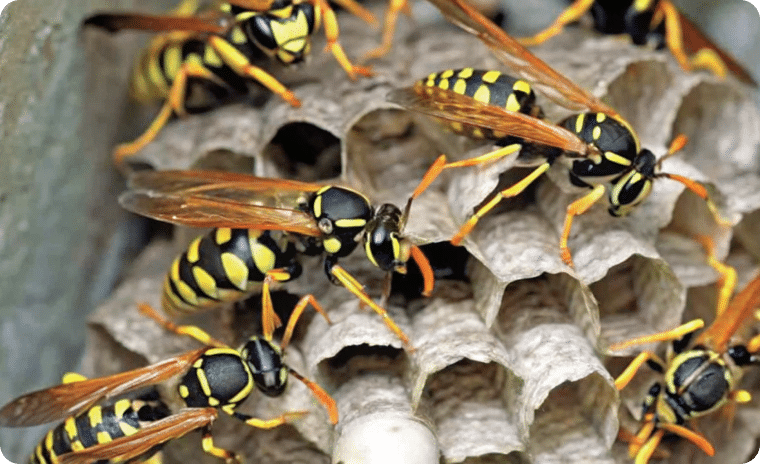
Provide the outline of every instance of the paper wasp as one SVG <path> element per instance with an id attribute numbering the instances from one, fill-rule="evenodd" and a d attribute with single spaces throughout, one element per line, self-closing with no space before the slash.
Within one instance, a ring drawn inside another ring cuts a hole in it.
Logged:
<path id="1" fill-rule="evenodd" d="M 263 420 L 235 410 L 256 388 L 268 396 L 277 397 L 285 391 L 289 374 L 294 376 L 306 385 L 327 410 L 332 424 L 338 423 L 338 412 L 334 400 L 320 387 L 283 363 L 282 350 L 289 342 L 289 331 L 278 346 L 271 341 L 272 334 L 265 332 L 263 337 L 253 336 L 237 351 L 194 326 L 177 326 L 162 317 L 146 304 L 140 304 L 140 310 L 170 331 L 192 337 L 208 346 L 141 368 L 101 378 L 64 380 L 63 384 L 24 395 L 5 405 L 0 411 L 0 426 L 11 427 L 31 426 L 64 419 L 62 423 L 47 434 L 33 454 L 31 462 L 69 464 L 111 460 L 118 462 L 147 458 L 169 441 L 197 429 L 203 429 L 203 449 L 208 453 L 231 462 L 241 462 L 236 453 L 214 446 L 211 425 L 221 411 L 255 428 L 272 428 L 304 415 L 303 411 L 288 412 L 276 418 Z M 98 404 L 144 387 L 157 384 L 182 374 L 177 390 L 186 407 L 172 414 L 161 401 L 154 398 L 133 400 L 121 399 L 106 407 Z M 294 327 L 301 311 L 292 313 L 288 326 Z"/>
<path id="2" fill-rule="evenodd" d="M 755 82 L 749 74 L 737 61 L 722 50 L 703 34 L 685 15 L 680 12 L 670 0 L 648 0 L 640 1 L 626 0 L 575 0 L 549 27 L 531 37 L 519 40 L 525 45 L 537 45 L 560 33 L 565 26 L 582 18 L 587 12 L 591 11 L 596 31 L 607 34 L 628 34 L 635 45 L 652 45 L 657 49 L 667 47 L 684 70 L 705 69 L 720 77 L 725 77 L 729 71 L 744 82 L 756 86 Z"/>
<path id="3" fill-rule="evenodd" d="M 750 401 L 751 395 L 746 391 L 737 388 L 742 375 L 742 367 L 750 365 L 760 365 L 760 335 L 756 335 L 745 344 L 730 344 L 738 330 L 750 320 L 760 304 L 760 276 L 756 277 L 728 302 L 735 283 L 735 271 L 722 263 L 715 267 L 711 243 L 704 241 L 708 251 L 709 261 L 723 276 L 716 312 L 717 316 L 711 325 L 694 338 L 695 333 L 705 325 L 700 318 L 669 331 L 637 338 L 612 345 L 610 350 L 618 350 L 640 344 L 673 340 L 672 351 L 664 361 L 651 351 L 641 352 L 614 382 L 618 390 L 624 388 L 632 379 L 640 367 L 645 364 L 663 375 L 662 381 L 653 383 L 642 405 L 644 424 L 636 435 L 621 431 L 621 437 L 629 442 L 629 453 L 637 464 L 643 464 L 649 461 L 665 434 L 671 433 L 688 439 L 710 456 L 714 455 L 714 448 L 704 436 L 684 426 L 686 421 L 709 414 L 730 403 L 742 403 Z"/>
<path id="4" fill-rule="evenodd" d="M 185 312 L 239 300 L 252 292 L 254 285 L 262 284 L 262 320 L 265 330 L 271 331 L 281 323 L 271 307 L 270 284 L 284 282 L 300 276 L 299 255 L 325 255 L 324 270 L 331 282 L 342 285 L 381 316 L 389 329 L 408 345 L 408 338 L 389 316 L 386 310 L 372 300 L 354 278 L 338 264 L 338 259 L 349 255 L 361 242 L 368 258 L 374 265 L 386 272 L 386 293 L 392 272 L 405 273 L 408 260 L 413 257 L 424 277 L 424 296 L 433 289 L 433 273 L 426 258 L 419 248 L 402 234 L 412 201 L 411 197 L 404 212 L 394 205 L 384 204 L 374 210 L 368 199 L 358 192 L 344 187 L 256 177 L 249 175 L 207 171 L 142 171 L 130 177 L 131 190 L 122 195 L 120 202 L 126 209 L 151 218 L 180 225 L 216 228 L 207 235 L 192 242 L 187 251 L 174 262 L 165 281 L 163 303 L 165 310 Z M 314 298 L 309 295 L 302 299 L 301 305 L 312 303 L 319 309 Z"/>
<path id="5" fill-rule="evenodd" d="M 326 0 L 237 0 L 221 2 L 218 9 L 198 12 L 198 0 L 185 0 L 169 15 L 163 16 L 123 13 L 109 13 L 97 14 L 85 20 L 84 25 L 96 26 L 112 32 L 129 29 L 163 32 L 154 38 L 135 63 L 131 83 L 131 96 L 141 102 L 163 100 L 162 108 L 147 130 L 133 142 L 119 145 L 114 152 L 114 162 L 121 167 L 126 157 L 133 155 L 153 139 L 173 114 L 180 116 L 204 110 L 233 95 L 245 94 L 249 83 L 256 81 L 295 107 L 301 106 L 299 99 L 274 77 L 251 62 L 260 51 L 286 65 L 302 61 L 311 52 L 311 36 L 324 20 L 327 47 L 352 80 L 358 75 L 370 75 L 369 68 L 352 65 L 338 41 L 339 31 L 335 14 Z M 339 5 L 367 21 L 374 21 L 373 15 L 351 0 L 338 0 Z M 191 103 L 189 99 L 196 89 L 205 96 L 200 103 Z"/>
<path id="6" fill-rule="evenodd" d="M 626 216 L 649 195 L 653 180 L 664 177 L 677 181 L 706 201 L 711 211 L 723 223 L 704 186 L 688 178 L 674 174 L 657 172 L 664 157 L 658 161 L 651 151 L 641 148 L 639 138 L 627 122 L 614 110 L 533 55 L 463 0 L 430 0 L 453 22 L 465 30 L 476 35 L 521 78 L 515 78 L 496 71 L 481 71 L 468 68 L 434 73 L 410 87 L 396 90 L 389 95 L 390 100 L 413 111 L 429 115 L 448 124 L 453 131 L 473 137 L 492 140 L 503 147 L 478 157 L 447 164 L 444 154 L 431 166 L 412 196 L 421 194 L 444 169 L 482 164 L 519 151 L 545 160 L 522 180 L 495 195 L 470 217 L 451 240 L 457 246 L 474 227 L 479 219 L 504 199 L 518 195 L 558 160 L 568 167 L 571 184 L 592 190 L 568 206 L 560 241 L 560 250 L 563 261 L 572 266 L 572 258 L 567 244 L 574 216 L 582 214 L 608 193 L 610 215 Z M 587 111 L 567 118 L 556 125 L 543 120 L 541 108 L 536 105 L 531 84 L 538 86 L 548 98 L 569 109 Z M 667 156 L 676 152 L 685 142 L 685 137 L 677 137 L 672 143 Z"/>

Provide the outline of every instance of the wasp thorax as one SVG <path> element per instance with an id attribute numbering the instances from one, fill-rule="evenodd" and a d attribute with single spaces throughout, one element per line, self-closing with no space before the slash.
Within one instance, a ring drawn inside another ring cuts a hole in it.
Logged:
<path id="1" fill-rule="evenodd" d="M 315 193 L 310 203 L 311 211 L 325 237 L 323 239 L 323 245 L 326 252 L 337 257 L 346 256 L 352 252 L 358 244 L 357 239 L 362 233 L 374 214 L 368 199 L 356 191 L 342 187 L 326 186 Z"/>
<path id="2" fill-rule="evenodd" d="M 272 397 L 280 395 L 284 390 L 287 384 L 288 372 L 287 368 L 283 363 L 281 350 L 266 340 L 258 337 L 252 337 L 244 346 L 240 352 L 250 367 L 255 385 L 263 393 Z"/>
<path id="3" fill-rule="evenodd" d="M 402 270 L 408 259 L 407 246 L 400 237 L 400 233 L 402 218 L 402 211 L 393 204 L 384 204 L 379 207 L 375 216 L 369 223 L 366 229 L 364 239 L 366 253 L 371 262 L 384 271 Z"/>

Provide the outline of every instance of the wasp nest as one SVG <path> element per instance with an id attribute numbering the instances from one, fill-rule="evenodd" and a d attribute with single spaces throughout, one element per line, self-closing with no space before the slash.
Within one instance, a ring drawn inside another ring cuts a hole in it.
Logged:
<path id="1" fill-rule="evenodd" d="M 315 294 L 334 322 L 329 326 L 320 316 L 303 321 L 286 361 L 328 390 L 338 403 L 341 419 L 335 428 L 305 387 L 294 381 L 283 398 L 269 399 L 253 394 L 246 410 L 260 417 L 273 417 L 286 410 L 307 409 L 311 414 L 286 426 L 263 432 L 223 417 L 214 427 L 218 445 L 241 452 L 249 462 L 285 463 L 304 462 L 439 462 L 627 462 L 623 445 L 615 444 L 620 416 L 629 431 L 638 427 L 628 410 L 636 410 L 644 394 L 632 386 L 619 395 L 612 382 L 630 358 L 608 358 L 604 348 L 611 342 L 674 327 L 695 313 L 710 313 L 717 274 L 706 264 L 703 251 L 691 236 L 707 234 L 716 242 L 718 257 L 738 266 L 744 283 L 755 272 L 760 254 L 760 182 L 756 152 L 760 136 L 760 118 L 746 88 L 731 80 L 721 81 L 704 73 L 684 74 L 670 56 L 575 29 L 534 51 L 549 64 L 609 102 L 637 129 L 643 144 L 661 157 L 673 136 L 685 133 L 690 141 L 680 153 L 664 162 L 662 169 L 708 182 L 723 214 L 737 225 L 731 230 L 718 227 L 704 203 L 674 181 L 656 180 L 653 193 L 629 218 L 612 218 L 601 204 L 576 219 L 569 243 L 576 265 L 575 271 L 561 262 L 557 246 L 566 207 L 575 197 L 562 167 L 554 168 L 526 192 L 485 217 L 458 249 L 446 243 L 466 217 L 499 187 L 511 184 L 527 172 L 513 157 L 480 167 L 448 171 L 414 203 L 406 230 L 451 279 L 439 278 L 432 298 L 424 299 L 393 295 L 387 307 L 395 320 L 410 337 L 416 350 L 407 352 L 374 313 L 362 308 L 349 291 L 327 284 L 319 259 L 306 259 L 304 276 L 282 287 L 281 305 L 292 305 L 293 295 Z M 403 205 L 429 165 L 441 153 L 461 159 L 490 149 L 447 134 L 428 120 L 409 115 L 386 101 L 388 92 L 439 70 L 465 67 L 505 69 L 478 39 L 446 25 L 414 29 L 402 21 L 392 54 L 374 63 L 375 76 L 351 82 L 328 54 L 316 53 L 302 69 L 277 72 L 304 103 L 298 110 L 273 97 L 259 108 L 241 102 L 170 124 L 137 158 L 157 169 L 219 168 L 326 183 L 333 179 L 359 189 L 375 201 Z M 158 305 L 163 276 L 173 254 L 181 251 L 191 235 L 183 232 L 170 242 L 155 243 L 145 251 L 111 301 L 92 317 L 91 367 L 98 373 L 154 362 L 195 346 L 168 334 L 135 312 L 135 297 Z M 700 420 L 699 427 L 714 441 L 722 462 L 744 463 L 756 448 L 760 410 L 751 404 L 739 407 L 730 434 L 720 416 Z M 194 318 L 213 334 L 233 345 L 259 330 L 255 296 L 245 304 Z M 381 292 L 383 275 L 358 251 L 341 262 L 377 299 Z M 341 40 L 354 57 L 377 41 L 360 22 L 341 14 Z M 170 461 L 216 461 L 203 453 L 196 435 L 166 448 Z M 677 462 L 702 462 L 707 459 L 690 444 L 664 445 Z M 552 121 L 569 114 L 538 96 Z M 357 461 L 356 456 L 374 445 L 380 458 Z"/>

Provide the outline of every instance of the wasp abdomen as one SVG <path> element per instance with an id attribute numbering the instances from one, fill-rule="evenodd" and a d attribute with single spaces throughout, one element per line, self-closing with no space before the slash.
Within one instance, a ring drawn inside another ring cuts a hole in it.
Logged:
<path id="1" fill-rule="evenodd" d="M 267 272 L 277 268 L 287 268 L 291 273 L 291 278 L 296 278 L 301 268 L 295 260 L 295 249 L 281 232 L 241 229 L 217 228 L 193 241 L 185 252 L 174 261 L 165 279 L 163 303 L 167 310 L 181 312 L 193 312 L 201 308 L 209 308 L 224 302 L 234 302 L 256 290 L 256 286 L 264 281 Z"/>
<path id="2" fill-rule="evenodd" d="M 529 83 L 498 71 L 478 70 L 472 68 L 454 69 L 431 74 L 420 82 L 424 85 L 430 87 L 436 87 L 469 97 L 481 103 L 504 108 L 510 111 L 541 117 L 541 109 L 535 104 L 536 97 Z M 454 132 L 476 138 L 482 138 L 494 140 L 500 140 L 505 138 L 507 134 L 495 133 L 486 128 L 465 126 L 461 124 L 449 122 L 450 127 Z"/>

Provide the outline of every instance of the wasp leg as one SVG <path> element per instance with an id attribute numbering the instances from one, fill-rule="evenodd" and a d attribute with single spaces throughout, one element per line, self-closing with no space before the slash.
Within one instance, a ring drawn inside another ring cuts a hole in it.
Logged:
<path id="1" fill-rule="evenodd" d="M 239 456 L 235 453 L 215 446 L 213 442 L 213 437 L 210 426 L 206 426 L 203 430 L 202 446 L 204 451 L 209 454 L 224 460 L 228 464 L 239 464 L 242 462 Z"/>
<path id="2" fill-rule="evenodd" d="M 497 193 L 490 201 L 479 209 L 468 219 L 451 240 L 452 245 L 459 245 L 467 234 L 468 235 L 482 217 L 504 199 L 516 196 L 522 192 L 537 178 L 551 167 L 551 162 L 545 162 L 539 166 L 527 176 L 510 187 Z"/>
<path id="3" fill-rule="evenodd" d="M 285 424 L 308 414 L 308 411 L 293 411 L 287 412 L 273 419 L 259 419 L 249 415 L 238 412 L 233 409 L 227 410 L 229 409 L 222 407 L 223 410 L 232 416 L 244 422 L 248 425 L 256 428 L 269 429 Z"/>
<path id="4" fill-rule="evenodd" d="M 271 284 L 290 280 L 291 276 L 285 269 L 272 269 L 266 273 L 265 277 L 262 284 L 262 331 L 266 340 L 271 341 L 274 330 L 282 325 L 282 321 L 274 310 L 271 294 Z"/>
<path id="5" fill-rule="evenodd" d="M 327 410 L 332 424 L 337 424 L 339 419 L 337 406 L 333 398 L 318 385 L 300 374 L 291 368 L 288 368 L 291 375 L 295 377 L 310 389 L 312 393 L 323 405 Z"/>
<path id="6" fill-rule="evenodd" d="M 387 54 L 391 49 L 399 14 L 403 10 L 408 16 L 411 11 L 407 0 L 390 0 L 389 5 L 384 17 L 381 44 L 377 47 L 369 51 L 362 57 L 362 61 L 379 58 Z"/>
<path id="7" fill-rule="evenodd" d="M 717 76 L 723 78 L 727 75 L 728 69 L 725 63 L 716 52 L 710 49 L 706 48 L 701 49 L 691 57 L 688 57 L 684 48 L 683 39 L 683 33 L 680 20 L 680 16 L 675 6 L 669 0 L 661 0 L 657 7 L 656 14 L 664 17 L 665 23 L 665 38 L 668 48 L 681 66 L 686 71 L 690 71 L 696 68 L 708 70 Z"/>
<path id="8" fill-rule="evenodd" d="M 352 65 L 344 50 L 338 41 L 339 33 L 338 23 L 334 12 L 326 0 L 314 0 L 315 7 L 320 11 L 320 14 L 324 21 L 324 29 L 327 42 L 326 50 L 329 50 L 351 79 L 356 79 L 357 75 L 366 76 L 371 76 L 372 72 L 370 67 Z"/>
<path id="9" fill-rule="evenodd" d="M 526 46 L 538 45 L 560 33 L 565 26 L 571 23 L 578 21 L 591 7 L 595 0 L 575 0 L 568 8 L 564 10 L 550 26 L 531 37 L 518 39 L 520 43 Z"/>
<path id="10" fill-rule="evenodd" d="M 702 235 L 695 237 L 702 245 L 707 255 L 707 263 L 716 270 L 721 276 L 718 283 L 720 287 L 716 307 L 716 318 L 720 316 L 727 308 L 736 286 L 737 280 L 737 274 L 734 268 L 721 262 L 715 257 L 714 250 L 714 244 L 712 240 L 709 236 Z"/>
<path id="11" fill-rule="evenodd" d="M 665 362 L 654 353 L 650 351 L 645 351 L 638 354 L 625 369 L 615 380 L 615 386 L 617 390 L 621 390 L 627 386 L 633 378 L 640 367 L 647 362 L 653 361 L 661 366 L 665 366 Z"/>
<path id="12" fill-rule="evenodd" d="M 170 89 L 169 89 L 167 98 L 158 114 L 146 131 L 140 136 L 132 142 L 118 145 L 113 153 L 114 163 L 118 166 L 122 166 L 125 158 L 133 155 L 154 139 L 158 133 L 165 125 L 174 112 L 179 116 L 184 116 L 186 112 L 184 108 L 184 101 L 188 77 L 197 77 L 203 79 L 216 81 L 218 79 L 210 70 L 199 64 L 191 62 L 185 62 L 177 73 Z"/>
<path id="13" fill-rule="evenodd" d="M 370 11 L 366 9 L 354 0 L 335 0 L 334 3 L 339 5 L 348 11 L 348 12 L 366 22 L 373 25 L 377 23 L 377 19 L 375 17 Z"/>
<path id="14" fill-rule="evenodd" d="M 648 335 L 613 344 L 609 346 L 609 350 L 621 350 L 632 346 L 655 342 L 675 340 L 704 327 L 704 321 L 700 319 L 696 319 L 670 330 Z"/>
<path id="15" fill-rule="evenodd" d="M 288 345 L 293 334 L 296 323 L 305 309 L 307 305 L 311 304 L 314 309 L 324 317 L 329 324 L 332 322 L 325 311 L 313 295 L 309 294 L 302 297 L 294 308 L 290 317 L 280 344 L 280 347 L 284 350 Z"/>
<path id="16" fill-rule="evenodd" d="M 384 323 L 403 343 L 407 348 L 411 348 L 409 339 L 405 334 L 392 319 L 386 310 L 375 303 L 363 289 L 363 286 L 350 274 L 339 265 L 335 264 L 330 269 L 330 275 L 334 277 L 337 281 L 378 314 L 382 318 Z"/>
<path id="17" fill-rule="evenodd" d="M 709 210 L 718 224 L 722 227 L 730 228 L 734 224 L 730 220 L 723 217 L 720 213 L 717 206 L 710 197 L 705 186 L 698 182 L 687 177 L 668 173 L 660 173 L 655 176 L 658 177 L 665 177 L 683 184 L 686 188 L 694 193 L 705 201 Z"/>
<path id="18" fill-rule="evenodd" d="M 600 184 L 594 187 L 591 192 L 573 202 L 568 206 L 562 233 L 559 245 L 561 257 L 564 263 L 571 267 L 574 267 L 571 254 L 568 245 L 568 241 L 574 216 L 583 214 L 605 194 L 605 186 Z"/>
<path id="19" fill-rule="evenodd" d="M 434 272 L 427 258 L 420 248 L 415 245 L 412 245 L 411 250 L 411 255 L 423 276 L 423 285 L 422 296 L 430 296 L 434 287 Z"/>
<path id="20" fill-rule="evenodd" d="M 665 433 L 665 429 L 660 429 L 652 434 L 647 441 L 642 445 L 635 445 L 632 442 L 629 448 L 629 456 L 633 458 L 635 456 L 634 464 L 644 464 L 648 463 Z M 653 428 L 655 422 L 651 422 Z"/>
<path id="21" fill-rule="evenodd" d="M 279 96 L 294 107 L 301 107 L 301 102 L 295 96 L 292 91 L 289 90 L 274 77 L 262 69 L 253 65 L 238 49 L 221 37 L 217 36 L 211 36 L 208 41 L 210 46 L 219 54 L 220 59 L 237 73 L 243 76 L 251 78 Z"/>
<path id="22" fill-rule="evenodd" d="M 709 456 L 713 456 L 715 452 L 714 448 L 708 440 L 701 434 L 697 432 L 680 425 L 664 422 L 657 425 L 663 430 L 677 435 L 690 441 L 698 447 Z"/>
<path id="23" fill-rule="evenodd" d="M 138 309 L 142 314 L 152 319 L 167 330 L 177 334 L 191 337 L 206 345 L 222 348 L 227 347 L 228 345 L 212 337 L 206 332 L 197 326 L 187 325 L 177 325 L 160 315 L 156 310 L 146 303 L 138 303 Z"/>

